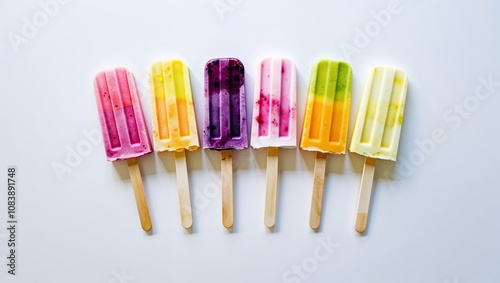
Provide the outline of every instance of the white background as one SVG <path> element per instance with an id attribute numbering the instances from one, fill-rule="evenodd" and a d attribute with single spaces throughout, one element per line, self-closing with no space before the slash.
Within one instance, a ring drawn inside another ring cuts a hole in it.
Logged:
<path id="1" fill-rule="evenodd" d="M 480 78 L 500 82 L 500 5 L 498 1 L 401 1 L 398 9 L 384 25 L 374 24 L 376 14 L 388 9 L 389 1 L 247 1 L 243 0 L 197 1 L 100 1 L 67 1 L 48 16 L 38 1 L 1 0 L 0 8 L 0 133 L 0 183 L 0 228 L 7 224 L 6 170 L 9 165 L 18 166 L 18 243 L 16 276 L 7 275 L 7 229 L 0 229 L 0 282 L 437 282 L 500 282 L 500 173 L 499 129 L 500 85 L 490 86 L 491 95 L 479 101 L 474 95 L 476 89 L 487 95 Z M 368 231 L 363 237 L 354 232 L 354 217 L 363 158 L 355 154 L 328 157 L 322 225 L 317 233 L 308 227 L 314 154 L 298 150 L 280 150 L 279 202 L 276 231 L 270 232 L 263 224 L 266 151 L 246 149 L 234 153 L 235 225 L 231 234 L 221 224 L 219 153 L 200 150 L 187 154 L 194 215 L 193 233 L 186 232 L 180 224 L 173 153 L 151 154 L 139 159 L 154 227 L 151 237 L 141 230 L 125 162 L 107 163 L 99 134 L 88 139 L 84 133 L 100 133 L 92 80 L 99 70 L 123 65 L 135 73 L 148 126 L 151 130 L 151 111 L 147 83 L 147 68 L 159 59 L 180 58 L 189 65 L 199 128 L 203 117 L 203 66 L 210 58 L 232 56 L 239 58 L 246 67 L 247 104 L 250 118 L 256 70 L 259 60 L 271 54 L 293 58 L 298 69 L 298 125 L 302 124 L 308 80 L 313 63 L 322 58 L 347 60 L 352 66 L 354 74 L 349 135 L 353 126 L 363 82 L 370 67 L 380 64 L 405 68 L 409 77 L 407 103 L 397 163 L 378 161 Z M 357 42 L 366 28 L 371 28 L 367 41 Z M 439 142 L 429 143 L 435 131 L 443 133 Z M 67 166 L 69 172 L 57 173 L 54 164 Z M 341 49 L 350 44 L 358 53 L 348 54 Z M 25 39 L 17 45 L 10 41 L 14 34 Z M 35 31 L 26 32 L 27 22 L 36 22 Z M 321 242 L 331 242 L 333 247 L 325 250 Z"/>

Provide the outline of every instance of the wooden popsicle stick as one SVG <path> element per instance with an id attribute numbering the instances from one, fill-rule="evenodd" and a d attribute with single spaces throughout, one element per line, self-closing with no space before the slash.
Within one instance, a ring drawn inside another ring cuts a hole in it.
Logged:
<path id="1" fill-rule="evenodd" d="M 267 157 L 267 165 L 266 188 L 265 213 L 264 222 L 266 227 L 271 228 L 275 225 L 276 214 L 277 192 L 278 166 L 278 147 L 269 147 Z"/>
<path id="2" fill-rule="evenodd" d="M 224 227 L 229 228 L 233 227 L 233 187 L 232 164 L 232 150 L 221 150 L 221 166 L 222 188 L 222 220 Z"/>
<path id="3" fill-rule="evenodd" d="M 145 231 L 150 231 L 152 228 L 152 224 L 149 212 L 146 198 L 143 185 L 140 171 L 138 163 L 137 158 L 131 158 L 127 160 L 129 172 L 134 191 L 135 198 L 138 211 L 142 228 Z"/>
<path id="4" fill-rule="evenodd" d="M 186 155 L 184 150 L 179 152 L 175 152 L 175 163 L 178 189 L 180 210 L 181 220 L 181 224 L 185 229 L 189 229 L 192 225 L 193 222 L 192 217 L 192 213 L 190 195 L 189 182 L 188 178 L 187 169 Z"/>
<path id="5" fill-rule="evenodd" d="M 368 217 L 372 187 L 374 176 L 376 161 L 374 158 L 366 157 L 365 160 L 362 176 L 359 195 L 355 227 L 355 230 L 359 233 L 363 233 L 366 229 Z"/>
<path id="6" fill-rule="evenodd" d="M 313 229 L 318 229 L 320 225 L 323 195 L 324 185 L 324 181 L 326 165 L 326 160 L 327 156 L 326 153 L 317 152 L 316 159 L 315 158 L 314 176 L 313 191 L 311 204 L 310 219 L 310 227 Z"/>

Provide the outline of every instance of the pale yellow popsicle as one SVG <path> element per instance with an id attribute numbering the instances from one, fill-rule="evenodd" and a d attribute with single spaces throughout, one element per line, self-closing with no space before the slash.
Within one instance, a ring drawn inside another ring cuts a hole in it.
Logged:
<path id="1" fill-rule="evenodd" d="M 396 68 L 379 66 L 374 68 L 371 72 L 364 88 L 354 128 L 349 150 L 368 157 L 391 160 L 396 160 L 403 117 L 408 83 L 405 71 Z"/>
<path id="2" fill-rule="evenodd" d="M 349 150 L 357 153 L 366 156 L 364 164 L 359 195 L 355 226 L 355 230 L 360 233 L 364 233 L 367 226 L 370 201 L 376 162 L 377 159 L 396 160 L 402 124 L 405 105 L 408 81 L 405 71 L 392 67 L 378 66 L 371 71 L 363 91 Z"/>

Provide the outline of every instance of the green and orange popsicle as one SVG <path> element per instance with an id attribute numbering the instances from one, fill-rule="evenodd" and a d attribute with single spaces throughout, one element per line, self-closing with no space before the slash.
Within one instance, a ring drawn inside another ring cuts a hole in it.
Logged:
<path id="1" fill-rule="evenodd" d="M 316 229 L 319 227 L 322 207 L 322 198 L 324 183 L 324 179 L 326 164 L 326 153 L 341 154 L 345 154 L 351 94 L 352 74 L 351 67 L 345 62 L 326 60 L 320 60 L 313 68 L 311 76 L 300 147 L 305 150 L 313 151 L 317 151 L 314 173 L 313 195 L 311 204 L 310 223 L 311 228 Z"/>

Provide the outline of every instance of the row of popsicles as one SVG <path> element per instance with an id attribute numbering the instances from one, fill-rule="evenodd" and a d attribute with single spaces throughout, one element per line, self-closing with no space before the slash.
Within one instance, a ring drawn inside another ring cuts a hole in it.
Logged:
<path id="1" fill-rule="evenodd" d="M 405 72 L 395 67 L 374 67 L 368 77 L 362 96 L 349 150 L 366 156 L 360 190 L 355 228 L 357 232 L 364 233 L 366 226 L 376 159 L 396 160 L 407 89 L 407 77 Z M 313 193 L 310 216 L 310 227 L 316 230 L 320 225 L 324 179 L 327 153 L 344 154 L 346 150 L 352 79 L 352 69 L 346 62 L 322 60 L 314 65 L 311 76 L 300 144 L 301 149 L 317 152 L 314 171 Z M 222 200 L 222 223 L 229 229 L 233 224 L 232 151 L 248 147 L 244 65 L 237 58 L 217 58 L 206 62 L 204 79 L 204 108 L 203 149 L 221 150 Z M 189 228 L 192 224 L 192 214 L 186 162 L 185 150 L 192 151 L 200 147 L 188 68 L 181 60 L 159 61 L 150 68 L 150 80 L 154 148 L 156 152 L 175 151 L 175 161 L 182 227 Z M 296 69 L 292 61 L 282 58 L 265 58 L 259 66 L 255 90 L 250 144 L 254 148 L 268 148 L 265 214 L 265 226 L 272 228 L 275 224 L 278 171 L 278 148 L 294 148 L 297 144 Z M 95 91 L 106 153 L 109 161 L 127 160 L 135 195 L 142 228 L 148 232 L 152 226 L 136 157 L 153 152 L 133 75 L 126 68 L 117 68 L 100 72 L 95 79 Z"/>

